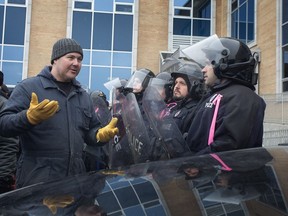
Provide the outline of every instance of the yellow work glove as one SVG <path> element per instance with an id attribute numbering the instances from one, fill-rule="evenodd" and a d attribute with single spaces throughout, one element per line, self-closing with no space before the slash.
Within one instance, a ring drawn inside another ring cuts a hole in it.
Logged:
<path id="1" fill-rule="evenodd" d="M 103 142 L 107 142 L 115 136 L 119 131 L 117 127 L 116 126 L 118 119 L 114 117 L 110 122 L 109 124 L 104 127 L 99 129 L 96 135 L 97 142 L 98 141 Z"/>
<path id="2" fill-rule="evenodd" d="M 34 125 L 38 124 L 43 121 L 53 116 L 59 108 L 58 101 L 53 100 L 51 101 L 47 99 L 44 100 L 40 103 L 38 103 L 38 99 L 37 95 L 33 92 L 32 91 L 32 96 L 29 109 L 27 111 L 26 115 L 30 123 Z"/>
<path id="3" fill-rule="evenodd" d="M 61 195 L 57 196 L 49 196 L 44 198 L 43 201 L 43 205 L 47 206 L 49 208 L 53 215 L 55 215 L 57 212 L 57 208 L 63 208 L 70 204 L 74 202 L 74 197 L 70 195 Z"/>

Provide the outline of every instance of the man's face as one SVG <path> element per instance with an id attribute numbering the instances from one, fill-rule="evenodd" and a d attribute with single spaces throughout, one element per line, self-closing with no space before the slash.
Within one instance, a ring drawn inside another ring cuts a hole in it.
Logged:
<path id="1" fill-rule="evenodd" d="M 208 87 L 212 87 L 216 82 L 218 78 L 217 77 L 214 72 L 213 66 L 210 64 L 209 64 L 205 66 L 202 70 L 204 81 L 204 82 Z"/>
<path id="2" fill-rule="evenodd" d="M 175 100 L 179 100 L 185 98 L 188 94 L 188 87 L 186 81 L 181 77 L 177 77 L 179 78 L 176 78 L 174 87 L 173 92 L 173 97 Z"/>
<path id="3" fill-rule="evenodd" d="M 142 85 L 142 81 L 137 77 L 135 77 L 133 81 L 133 92 L 136 93 L 141 92 L 143 88 Z"/>
<path id="4" fill-rule="evenodd" d="M 65 55 L 56 60 L 54 60 L 54 65 L 53 63 L 51 74 L 55 77 L 57 81 L 64 82 L 69 82 L 75 78 L 79 73 L 82 65 L 82 56 L 78 53 L 69 53 Z"/>

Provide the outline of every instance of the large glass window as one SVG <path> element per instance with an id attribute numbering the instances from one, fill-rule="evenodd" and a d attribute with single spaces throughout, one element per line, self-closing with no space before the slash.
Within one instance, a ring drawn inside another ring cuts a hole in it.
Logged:
<path id="1" fill-rule="evenodd" d="M 73 0 L 72 33 L 72 37 L 82 45 L 84 50 L 83 69 L 79 75 L 78 78 L 82 85 L 91 91 L 97 89 L 103 91 L 106 95 L 110 95 L 108 91 L 102 84 L 118 76 L 120 79 L 130 77 L 132 70 L 132 60 L 133 56 L 132 52 L 133 48 L 134 14 L 134 0 L 83 0 L 79 1 Z"/>
<path id="2" fill-rule="evenodd" d="M 124 14 L 118 15 L 116 13 L 115 18 L 115 20 L 114 25 L 115 23 L 114 30 L 114 46 L 113 50 L 122 51 L 132 51 L 132 45 L 133 25 L 133 18 L 132 16 L 122 15 Z"/>
<path id="3" fill-rule="evenodd" d="M 282 0 L 282 56 L 283 68 L 282 66 L 283 74 L 282 78 L 283 84 L 283 89 L 282 87 L 283 92 L 287 92 L 288 90 L 288 13 L 287 15 L 288 7 L 288 0 Z"/>
<path id="4" fill-rule="evenodd" d="M 22 80 L 22 75 L 24 71 L 23 65 L 24 61 L 25 37 L 25 32 L 27 29 L 27 12 L 28 2 L 25 0 L 8 0 L 6 4 L 5 1 L 0 1 L 0 63 L 0 67 L 4 74 L 4 83 L 8 86 L 13 86 Z M 17 28 L 17 34 L 15 31 Z"/>
<path id="5" fill-rule="evenodd" d="M 173 0 L 173 48 L 177 49 L 179 45 L 187 45 L 191 44 L 211 35 L 211 0 Z"/>
<path id="6" fill-rule="evenodd" d="M 96 13 L 94 15 L 93 38 L 93 44 L 92 48 L 94 49 L 101 50 L 111 50 L 112 46 L 112 28 L 113 16 L 112 14 Z"/>
<path id="7" fill-rule="evenodd" d="M 255 4 L 254 0 L 231 0 L 231 36 L 239 39 L 245 43 L 248 43 L 255 40 L 254 36 L 255 34 L 255 23 L 254 14 Z"/>
<path id="8" fill-rule="evenodd" d="M 91 40 L 91 32 L 92 18 L 92 14 L 88 12 L 81 12 L 75 11 L 73 14 L 73 28 L 72 33 L 73 37 L 78 39 L 83 49 L 88 49 L 90 48 Z"/>

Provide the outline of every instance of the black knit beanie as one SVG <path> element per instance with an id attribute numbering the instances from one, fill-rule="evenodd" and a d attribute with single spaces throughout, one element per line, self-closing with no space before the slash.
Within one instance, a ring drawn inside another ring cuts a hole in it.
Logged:
<path id="1" fill-rule="evenodd" d="M 59 58 L 69 53 L 75 52 L 81 54 L 82 58 L 83 56 L 83 52 L 82 48 L 79 43 L 74 40 L 75 39 L 68 38 L 64 38 L 59 40 L 53 45 L 53 48 L 51 58 L 51 63 L 52 65 L 54 60 Z"/>

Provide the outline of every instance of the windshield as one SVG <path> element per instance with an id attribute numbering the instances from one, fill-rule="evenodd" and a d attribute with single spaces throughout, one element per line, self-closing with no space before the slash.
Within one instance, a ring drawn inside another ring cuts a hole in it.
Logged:
<path id="1" fill-rule="evenodd" d="M 40 183 L 22 188 L 0 195 L 0 215 L 10 216 L 19 215 L 77 215 L 162 215 L 204 215 L 213 216 L 217 209 L 217 215 L 237 215 L 242 216 L 254 214 L 259 215 L 287 215 L 286 200 L 287 188 L 286 184 L 287 174 L 284 169 L 287 162 L 287 148 L 276 148 L 269 151 L 264 148 L 256 148 L 232 151 L 196 156 L 183 157 L 174 159 L 142 163 L 110 170 L 104 170 L 82 174 Z M 269 152 L 273 153 L 273 156 L 282 156 L 274 159 Z M 88 214 L 88 212 L 94 212 L 94 214 Z M 262 213 L 267 210 L 268 214 Z"/>

